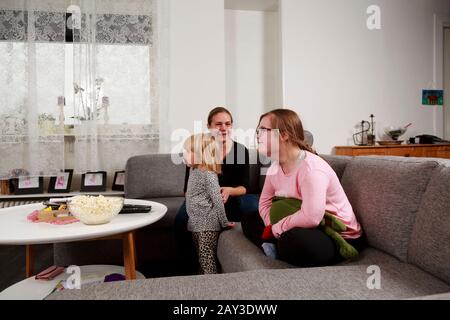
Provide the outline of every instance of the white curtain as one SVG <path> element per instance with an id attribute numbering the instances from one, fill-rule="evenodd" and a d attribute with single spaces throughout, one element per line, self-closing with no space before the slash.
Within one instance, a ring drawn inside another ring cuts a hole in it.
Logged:
<path id="1" fill-rule="evenodd" d="M 0 1 L 0 147 L 0 178 L 6 178 L 21 175 L 54 175 L 64 167 L 64 149 L 62 129 L 55 117 L 57 105 L 57 97 L 64 93 L 64 64 L 63 43 L 54 41 L 60 34 L 64 35 L 64 16 L 61 14 L 45 15 L 45 10 L 49 9 L 48 4 L 41 1 L 6 1 Z M 51 62 L 46 59 L 50 54 L 54 58 Z M 58 7 L 61 3 L 55 2 L 53 6 Z"/>
<path id="2" fill-rule="evenodd" d="M 8 61 L 0 65 L 0 128 L 1 132 L 0 150 L 1 154 L 0 177 L 11 176 L 12 169 L 22 169 L 31 175 L 54 175 L 64 168 L 82 172 L 102 170 L 106 171 L 123 170 L 127 159 L 134 155 L 158 152 L 166 144 L 167 132 L 159 125 L 167 122 L 168 82 L 167 78 L 168 56 L 168 0 L 39 0 L 10 1 L 0 1 L 0 59 Z"/>

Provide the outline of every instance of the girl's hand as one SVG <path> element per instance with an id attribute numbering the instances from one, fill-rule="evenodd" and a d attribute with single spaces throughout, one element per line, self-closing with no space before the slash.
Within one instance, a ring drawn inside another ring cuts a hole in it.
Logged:
<path id="1" fill-rule="evenodd" d="M 236 223 L 234 222 L 227 222 L 223 228 L 225 230 L 229 230 L 235 227 Z"/>
<path id="2" fill-rule="evenodd" d="M 231 194 L 231 189 L 233 188 L 227 187 L 221 187 L 220 190 L 222 197 L 223 202 L 224 204 L 226 203 L 228 199 Z"/>
<path id="3" fill-rule="evenodd" d="M 228 222 L 226 225 L 227 228 L 234 228 L 236 224 L 235 222 Z"/>

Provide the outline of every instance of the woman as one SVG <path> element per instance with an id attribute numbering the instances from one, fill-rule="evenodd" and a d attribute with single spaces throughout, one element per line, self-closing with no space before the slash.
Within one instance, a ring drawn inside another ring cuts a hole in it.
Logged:
<path id="1" fill-rule="evenodd" d="M 347 242 L 360 251 L 362 247 L 361 235 L 362 231 L 343 189 L 333 169 L 304 142 L 304 133 L 302 124 L 297 114 L 291 110 L 283 109 L 276 109 L 261 116 L 257 130 L 258 152 L 271 158 L 274 162 L 268 170 L 263 190 L 260 197 L 259 208 L 260 216 L 246 217 L 242 222 L 243 231 L 256 245 L 261 246 L 263 242 L 273 241 L 276 245 L 279 258 L 294 265 L 303 266 L 319 266 L 332 264 L 343 260 L 339 253 L 339 249 L 334 241 L 323 230 L 320 225 L 326 211 L 337 221 L 345 225 L 344 230 L 340 234 Z M 299 210 L 288 214 L 272 225 L 274 211 L 273 206 L 275 199 L 293 199 L 299 203 Z"/>
<path id="2" fill-rule="evenodd" d="M 217 107 L 210 111 L 207 121 L 207 126 L 212 135 L 214 135 L 221 151 L 219 157 L 223 162 L 221 168 L 222 173 L 218 177 L 222 199 L 228 220 L 233 221 L 241 221 L 242 216 L 249 214 L 257 215 L 258 211 L 258 197 L 255 195 L 247 195 L 249 179 L 249 153 L 247 148 L 241 144 L 233 141 L 231 136 L 233 124 L 233 119 L 231 113 L 225 108 L 221 107 Z M 190 234 L 187 230 L 188 215 L 186 209 L 186 202 L 184 202 L 180 208 L 175 219 L 175 237 L 182 255 L 191 272 L 195 272 L 196 264 L 195 253 Z M 186 194 L 188 179 L 189 181 L 190 168 L 186 167 L 184 190 Z"/>

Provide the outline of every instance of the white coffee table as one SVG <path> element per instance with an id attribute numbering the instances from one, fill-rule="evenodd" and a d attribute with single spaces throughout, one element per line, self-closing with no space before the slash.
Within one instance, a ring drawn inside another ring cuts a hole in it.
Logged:
<path id="1" fill-rule="evenodd" d="M 58 283 L 67 279 L 71 275 L 64 272 L 51 280 L 36 280 L 34 276 L 25 279 L 7 288 L 0 293 L 0 300 L 43 300 L 53 291 Z M 80 266 L 81 288 L 88 283 L 99 282 L 103 282 L 105 277 L 106 276 L 115 273 L 120 274 L 124 274 L 124 267 L 111 265 L 88 265 L 86 266 Z M 137 279 L 146 279 L 141 273 L 137 272 L 136 275 Z"/>
<path id="2" fill-rule="evenodd" d="M 125 273 L 127 279 L 136 279 L 135 260 L 135 250 L 134 235 L 133 231 L 140 228 L 151 224 L 161 219 L 167 213 L 167 208 L 165 205 L 151 201 L 132 199 L 125 199 L 125 204 L 147 205 L 151 205 L 152 209 L 150 213 L 127 214 L 120 214 L 112 219 L 109 223 L 98 225 L 86 225 L 80 222 L 64 225 L 55 225 L 43 222 L 39 223 L 33 223 L 27 220 L 27 217 L 32 211 L 44 208 L 44 204 L 32 204 L 0 209 L 0 245 L 26 245 L 26 276 L 29 277 L 33 275 L 33 244 L 47 244 L 51 243 L 93 240 L 122 239 L 123 243 L 123 250 Z"/>

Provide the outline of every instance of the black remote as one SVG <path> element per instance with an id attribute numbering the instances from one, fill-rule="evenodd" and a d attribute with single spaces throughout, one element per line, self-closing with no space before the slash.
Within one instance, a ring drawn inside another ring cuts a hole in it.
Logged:
<path id="1" fill-rule="evenodd" d="M 122 209 L 119 213 L 119 214 L 123 214 L 142 213 L 146 213 L 151 211 L 152 207 L 147 205 L 124 205 Z"/>

